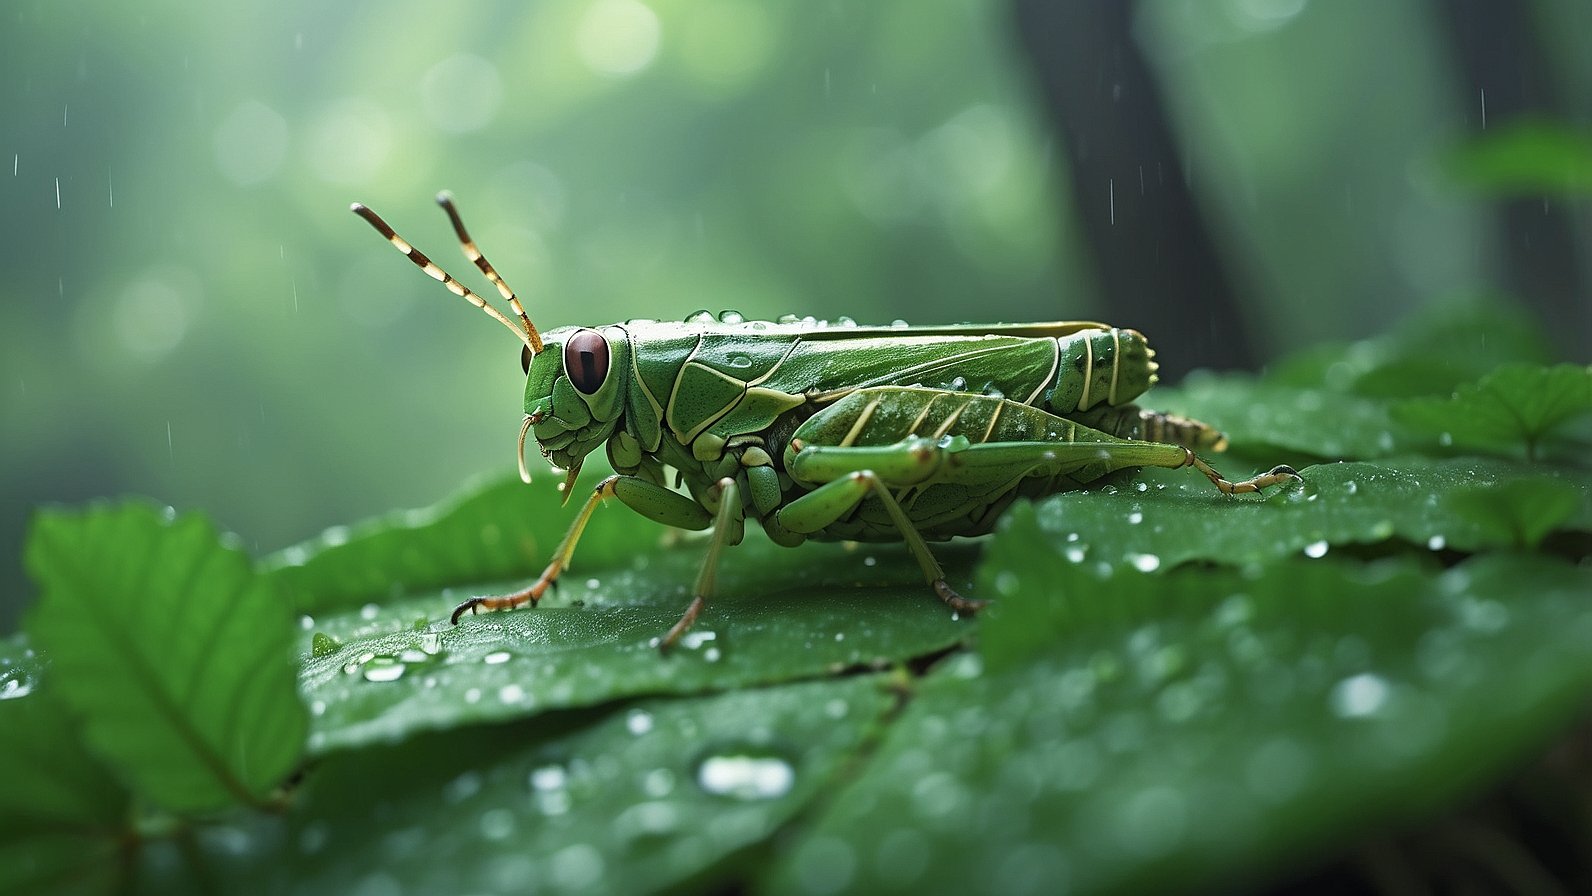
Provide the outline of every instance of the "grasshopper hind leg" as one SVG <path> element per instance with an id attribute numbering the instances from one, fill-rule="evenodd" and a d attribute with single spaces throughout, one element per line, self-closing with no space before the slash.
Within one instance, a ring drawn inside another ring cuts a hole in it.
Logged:
<path id="1" fill-rule="evenodd" d="M 774 524 L 786 530 L 806 535 L 818 532 L 848 514 L 868 497 L 877 498 L 892 520 L 920 567 L 930 587 L 943 602 L 958 613 L 973 614 L 988 602 L 963 597 L 948 584 L 943 569 L 931 552 L 924 538 L 899 504 L 884 481 L 871 469 L 854 470 L 822 485 L 785 506 L 775 514 Z"/>

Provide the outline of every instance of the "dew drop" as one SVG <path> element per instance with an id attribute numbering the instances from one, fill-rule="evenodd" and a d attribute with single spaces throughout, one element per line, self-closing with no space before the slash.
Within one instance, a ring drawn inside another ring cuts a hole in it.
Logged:
<path id="1" fill-rule="evenodd" d="M 480 791 L 482 784 L 482 776 L 476 771 L 467 771 L 445 784 L 441 793 L 446 803 L 457 804 L 472 797 Z"/>
<path id="2" fill-rule="evenodd" d="M 626 717 L 626 728 L 633 735 L 639 736 L 650 732 L 654 725 L 654 720 L 651 714 L 643 710 L 633 708 Z"/>
<path id="3" fill-rule="evenodd" d="M 692 631 L 686 633 L 680 640 L 680 645 L 684 648 L 690 650 L 696 650 L 717 639 L 717 633 L 712 631 Z"/>
<path id="4" fill-rule="evenodd" d="M 1064 551 L 1064 555 L 1069 562 L 1077 563 L 1081 563 L 1085 558 L 1087 551 L 1087 546 L 1074 544 L 1067 547 Z"/>
<path id="5" fill-rule="evenodd" d="M 311 655 L 316 658 L 323 657 L 335 653 L 340 646 L 336 640 L 323 632 L 316 632 L 312 637 L 312 644 Z"/>
<path id="6" fill-rule="evenodd" d="M 577 843 L 560 849 L 549 858 L 549 869 L 552 880 L 561 889 L 578 891 L 590 889 L 601 880 L 604 874 L 604 861 L 600 852 L 591 844 Z"/>
<path id="7" fill-rule="evenodd" d="M 1143 516 L 1142 512 L 1136 510 L 1131 512 L 1127 518 L 1127 522 L 1134 525 L 1142 523 L 1143 520 Z"/>
<path id="8" fill-rule="evenodd" d="M 498 665 L 508 662 L 512 657 L 511 652 L 499 650 L 489 653 L 482 657 L 482 661 L 488 665 Z"/>
<path id="9" fill-rule="evenodd" d="M 1326 540 L 1319 540 L 1309 544 L 1304 547 L 1303 551 L 1306 556 L 1312 558 L 1320 558 L 1326 555 L 1330 546 Z"/>
<path id="10" fill-rule="evenodd" d="M 560 790 L 565 786 L 567 779 L 567 774 L 564 768 L 558 765 L 546 765 L 532 771 L 529 781 L 532 788 L 539 792 L 544 792 Z"/>
<path id="11" fill-rule="evenodd" d="M 501 702 L 507 704 L 513 704 L 522 702 L 526 697 L 526 693 L 523 687 L 517 684 L 508 684 L 500 688 L 498 692 L 498 697 Z"/>
<path id="12" fill-rule="evenodd" d="M 441 651 L 441 643 L 442 635 L 438 632 L 426 632 L 421 635 L 419 642 L 419 649 L 423 652 L 429 655 L 434 656 Z"/>
<path id="13" fill-rule="evenodd" d="M 407 668 L 403 663 L 398 661 L 396 657 L 383 657 L 375 659 L 364 667 L 363 677 L 368 681 L 377 682 L 387 682 L 396 680 L 403 676 Z"/>
<path id="14" fill-rule="evenodd" d="M 482 836 L 489 840 L 502 840 L 508 838 L 513 833 L 515 825 L 514 815 L 508 809 L 496 808 L 484 812 L 479 821 L 479 828 Z"/>
<path id="15" fill-rule="evenodd" d="M 1442 551 L 1446 546 L 1446 538 L 1440 534 L 1434 534 L 1428 539 L 1427 544 L 1428 549 L 1432 551 Z"/>
<path id="16" fill-rule="evenodd" d="M 1335 714 L 1345 718 L 1356 718 L 1369 716 L 1378 712 L 1386 703 L 1390 689 L 1388 684 L 1382 677 L 1369 673 L 1363 673 L 1339 681 L 1334 687 L 1330 695 L 1330 702 Z"/>
<path id="17" fill-rule="evenodd" d="M 749 355 L 742 353 L 732 353 L 726 357 L 726 362 L 729 367 L 736 369 L 745 369 L 750 368 L 753 364 L 753 360 Z"/>
<path id="18" fill-rule="evenodd" d="M 698 765 L 696 779 L 702 789 L 711 794 L 745 801 L 775 799 L 788 793 L 795 783 L 795 771 L 792 765 L 781 757 L 764 752 L 722 752 L 709 756 Z"/>
<path id="19" fill-rule="evenodd" d="M 1159 568 L 1161 561 L 1158 555 L 1151 554 L 1128 554 L 1128 561 L 1137 569 L 1142 572 L 1152 572 Z"/>
<path id="20" fill-rule="evenodd" d="M 673 791 L 676 781 L 675 773 L 671 769 L 665 768 L 656 768 L 648 772 L 643 778 L 641 784 L 643 792 L 654 799 L 666 796 Z"/>

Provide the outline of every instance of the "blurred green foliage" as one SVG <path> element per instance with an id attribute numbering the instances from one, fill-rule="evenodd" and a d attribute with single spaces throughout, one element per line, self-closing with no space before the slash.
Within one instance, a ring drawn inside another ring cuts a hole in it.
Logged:
<path id="1" fill-rule="evenodd" d="M 0 172 L 0 419 L 7 461 L 0 469 L 0 626 L 13 622 L 30 592 L 16 561 L 30 507 L 128 491 L 210 511 L 255 550 L 271 550 L 335 521 L 434 501 L 470 474 L 505 468 L 519 399 L 514 344 L 488 322 L 411 271 L 343 209 L 367 201 L 450 268 L 466 268 L 429 197 L 453 189 L 478 239 L 545 325 L 683 315 L 700 307 L 922 321 L 1111 318 L 1074 247 L 1078 222 L 1106 219 L 1105 190 L 1074 203 L 1011 38 L 1008 8 L 995 0 L 856 2 L 553 0 L 541 3 L 285 2 L 262 5 L 27 0 L 9 5 L 0 91 L 6 129 Z M 1377 331 L 1402 312 L 1486 284 L 1491 269 L 1478 200 L 1452 193 L 1433 160 L 1480 124 L 1477 99 L 1455 85 L 1424 7 L 1406 4 L 1158 0 L 1142 4 L 1140 38 L 1161 72 L 1188 150 L 1187 169 L 1252 294 L 1246 301 L 1274 350 Z M 1548 35 L 1575 34 L 1585 8 L 1547 0 L 1539 8 Z M 1592 80 L 1569 42 L 1557 54 L 1573 97 Z"/>

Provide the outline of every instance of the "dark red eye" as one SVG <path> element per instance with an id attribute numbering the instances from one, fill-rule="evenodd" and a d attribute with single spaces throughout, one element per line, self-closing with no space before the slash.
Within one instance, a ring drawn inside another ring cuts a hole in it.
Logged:
<path id="1" fill-rule="evenodd" d="M 610 358 L 607 342 L 596 330 L 583 329 L 576 332 L 564 345 L 564 366 L 573 386 L 580 392 L 587 395 L 594 394 L 602 385 L 608 374 Z"/>
<path id="2" fill-rule="evenodd" d="M 527 376 L 533 355 L 529 345 L 522 346 L 521 358 L 522 368 Z"/>

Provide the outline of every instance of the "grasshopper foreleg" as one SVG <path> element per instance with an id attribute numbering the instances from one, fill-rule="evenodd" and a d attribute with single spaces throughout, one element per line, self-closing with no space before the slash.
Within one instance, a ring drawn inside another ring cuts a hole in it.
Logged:
<path id="1" fill-rule="evenodd" d="M 535 607 L 548 588 L 552 587 L 561 573 L 566 568 L 583 531 L 596 507 L 606 498 L 614 496 L 618 493 L 617 487 L 625 477 L 613 475 L 600 482 L 582 507 L 574 522 L 555 551 L 553 557 L 538 579 L 525 588 L 507 595 L 491 596 L 475 596 L 459 604 L 452 612 L 450 620 L 455 625 L 465 612 L 476 613 L 479 609 L 494 610 L 512 609 L 528 603 Z"/>

